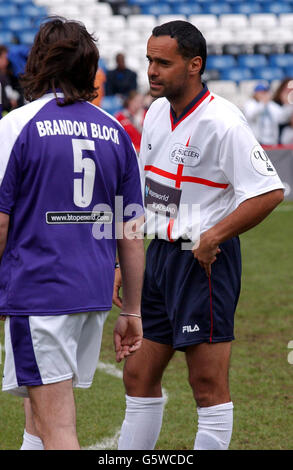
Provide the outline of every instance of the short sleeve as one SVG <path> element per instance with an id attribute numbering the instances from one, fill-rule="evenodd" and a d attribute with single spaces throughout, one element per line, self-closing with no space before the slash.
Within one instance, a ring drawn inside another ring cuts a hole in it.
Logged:
<path id="1" fill-rule="evenodd" d="M 136 218 L 144 214 L 144 211 L 142 201 L 142 197 L 140 175 L 138 163 L 138 158 L 134 149 L 132 145 L 129 145 L 127 151 L 127 158 L 123 178 L 122 183 L 119 190 L 119 195 L 123 196 L 123 221 L 125 222 L 133 218 Z"/>
<path id="2" fill-rule="evenodd" d="M 10 214 L 14 206 L 16 199 L 21 176 L 20 157 L 18 150 L 17 139 L 12 123 L 10 119 L 3 118 L 0 122 L 0 201 L 0 211 Z"/>
<path id="3" fill-rule="evenodd" d="M 221 143 L 220 152 L 220 167 L 234 189 L 235 197 L 237 206 L 246 199 L 277 189 L 285 189 L 274 167 L 265 151 L 255 138 L 250 128 L 245 122 L 236 124 L 227 131 Z"/>

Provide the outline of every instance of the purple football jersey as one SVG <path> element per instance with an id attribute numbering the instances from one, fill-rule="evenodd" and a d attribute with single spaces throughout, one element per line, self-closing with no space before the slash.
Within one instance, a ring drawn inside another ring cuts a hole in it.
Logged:
<path id="1" fill-rule="evenodd" d="M 115 231 L 115 214 L 117 197 L 122 203 L 120 220 L 125 221 L 143 213 L 140 182 L 137 158 L 129 137 L 122 127 L 114 118 L 90 103 L 82 102 L 60 107 L 51 92 L 41 98 L 11 112 L 0 121 L 0 211 L 11 215 L 7 244 L 0 265 L 0 313 L 15 315 L 50 315 L 111 309 L 116 248 Z M 140 214 L 127 211 L 135 203 L 141 210 Z"/>

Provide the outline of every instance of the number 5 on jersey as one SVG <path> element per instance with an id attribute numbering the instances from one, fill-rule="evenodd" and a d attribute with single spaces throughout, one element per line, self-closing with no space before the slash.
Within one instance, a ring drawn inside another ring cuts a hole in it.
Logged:
<path id="1" fill-rule="evenodd" d="M 95 151 L 95 145 L 94 141 L 85 139 L 72 139 L 73 152 L 74 164 L 74 173 L 83 173 L 83 177 L 74 178 L 73 194 L 74 204 L 79 207 L 88 207 L 92 202 L 95 178 L 96 169 L 94 160 L 88 157 L 82 158 L 83 151 Z"/>

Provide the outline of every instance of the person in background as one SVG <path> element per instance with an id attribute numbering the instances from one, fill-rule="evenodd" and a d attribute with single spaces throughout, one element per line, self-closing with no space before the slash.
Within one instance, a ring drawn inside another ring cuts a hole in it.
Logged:
<path id="1" fill-rule="evenodd" d="M 118 53 L 116 56 L 116 68 L 113 70 L 109 70 L 106 75 L 106 95 L 119 95 L 125 98 L 133 90 L 137 90 L 137 75 L 135 71 L 133 71 L 126 67 L 125 58 L 124 53 Z"/>
<path id="2" fill-rule="evenodd" d="M 125 100 L 123 109 L 115 114 L 115 118 L 119 121 L 126 131 L 130 137 L 133 144 L 138 153 L 140 149 L 141 136 L 142 132 L 142 127 L 146 110 L 144 106 L 144 95 L 134 90 L 129 93 L 129 95 Z"/>
<path id="3" fill-rule="evenodd" d="M 3 115 L 10 111 L 18 106 L 18 102 L 20 95 L 18 91 L 13 88 L 14 84 L 13 83 L 13 78 L 9 66 L 8 52 L 8 48 L 4 45 L 0 45 L 0 81 L 2 93 L 2 109 Z"/>
<path id="4" fill-rule="evenodd" d="M 243 112 L 255 136 L 261 145 L 266 145 L 270 146 L 279 144 L 280 133 L 279 126 L 284 123 L 287 123 L 290 118 L 293 109 L 291 105 L 288 104 L 283 106 L 273 101 L 270 86 L 267 82 L 261 82 L 255 86 L 253 96 L 243 105 Z"/>

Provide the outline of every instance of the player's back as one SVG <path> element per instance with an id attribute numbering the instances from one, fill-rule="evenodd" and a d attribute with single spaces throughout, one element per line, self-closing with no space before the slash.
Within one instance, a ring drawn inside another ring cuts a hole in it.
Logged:
<path id="1" fill-rule="evenodd" d="M 114 260 L 116 247 L 114 225 L 115 198 L 118 194 L 124 197 L 124 203 L 140 203 L 141 196 L 136 159 L 130 140 L 120 124 L 106 113 L 86 101 L 59 107 L 53 94 L 48 94 L 38 100 L 14 111 L 0 122 L 1 135 L 7 138 L 1 140 L 2 154 L 0 172 L 0 211 L 10 214 L 10 232 L 6 249 L 1 263 L 0 310 L 13 313 L 47 314 L 70 313 L 93 310 L 106 310 L 111 308 Z M 100 231 L 104 231 L 107 237 L 93 237 L 93 223 L 99 224 Z M 129 185 L 125 184 L 126 179 L 130 181 Z"/>

